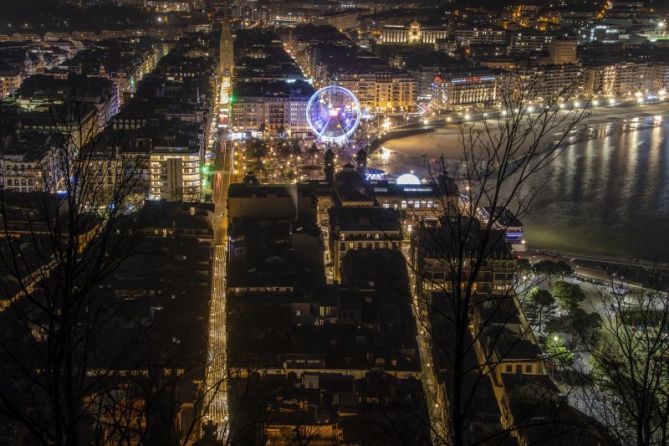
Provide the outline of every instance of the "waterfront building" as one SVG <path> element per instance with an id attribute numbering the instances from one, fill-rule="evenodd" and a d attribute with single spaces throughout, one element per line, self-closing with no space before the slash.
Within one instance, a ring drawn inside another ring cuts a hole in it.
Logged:
<path id="1" fill-rule="evenodd" d="M 440 109 L 446 109 L 454 107 L 485 104 L 490 105 L 494 104 L 497 99 L 497 76 L 491 71 L 472 70 L 468 71 L 452 72 L 441 74 L 435 78 L 433 84 L 432 99 L 435 106 Z"/>
<path id="2" fill-rule="evenodd" d="M 586 93 L 619 98 L 626 100 L 639 100 L 654 99 L 669 87 L 669 64 L 649 62 L 623 62 L 610 65 L 595 67 L 589 67 L 586 72 Z"/>
<path id="3" fill-rule="evenodd" d="M 527 93 L 528 100 L 540 102 L 557 99 L 568 100 L 573 100 L 579 97 L 584 91 L 585 75 L 582 67 L 572 64 L 563 65 L 544 65 L 518 70 L 514 73 L 510 73 L 501 79 L 500 88 L 514 89 L 519 88 Z"/>

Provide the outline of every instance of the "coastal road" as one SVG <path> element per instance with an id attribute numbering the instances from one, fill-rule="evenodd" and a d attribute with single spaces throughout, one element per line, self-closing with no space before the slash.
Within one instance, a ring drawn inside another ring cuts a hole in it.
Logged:
<path id="1" fill-rule="evenodd" d="M 586 280 L 590 280 L 608 285 L 613 281 L 631 288 L 644 289 L 652 291 L 660 290 L 664 291 L 669 290 L 669 263 L 626 257 L 553 250 L 530 249 L 523 255 L 530 260 L 537 260 L 564 261 L 572 265 L 576 274 Z"/>

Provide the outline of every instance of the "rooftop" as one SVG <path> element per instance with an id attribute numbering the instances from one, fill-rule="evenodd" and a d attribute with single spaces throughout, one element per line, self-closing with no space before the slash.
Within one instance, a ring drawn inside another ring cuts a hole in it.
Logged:
<path id="1" fill-rule="evenodd" d="M 444 220 L 441 227 L 435 228 L 421 228 L 417 231 L 416 236 L 425 258 L 449 258 L 457 253 L 462 249 L 466 256 L 476 256 L 483 253 L 486 258 L 504 260 L 514 259 L 512 253 L 505 241 L 505 235 L 504 231 L 491 230 L 487 231 L 481 228 L 478 222 L 474 220 L 465 219 L 461 221 L 451 220 Z"/>
<path id="2" fill-rule="evenodd" d="M 239 80 L 234 83 L 233 90 L 233 95 L 237 100 L 244 97 L 273 97 L 300 98 L 305 100 L 311 97 L 315 91 L 312 85 L 304 81 L 298 80 L 294 82 L 267 80 L 265 81 L 247 81 Z"/>
<path id="3" fill-rule="evenodd" d="M 401 231 L 401 223 L 399 213 L 393 209 L 387 209 L 375 207 L 335 207 L 329 209 L 330 223 L 331 228 L 336 232 L 384 232 L 389 231 L 396 232 Z"/>

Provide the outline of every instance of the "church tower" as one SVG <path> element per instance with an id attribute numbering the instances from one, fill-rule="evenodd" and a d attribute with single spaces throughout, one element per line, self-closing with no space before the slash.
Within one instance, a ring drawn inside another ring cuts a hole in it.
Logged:
<path id="1" fill-rule="evenodd" d="M 234 73 L 234 56 L 233 39 L 230 21 L 229 8 L 228 2 L 226 2 L 224 8 L 224 19 L 223 17 L 219 54 L 219 75 L 221 82 L 221 103 L 228 103 L 231 87 L 231 79 Z"/>
<path id="2" fill-rule="evenodd" d="M 355 156 L 356 170 L 361 176 L 364 179 L 367 168 L 367 154 L 364 149 L 360 149 Z"/>

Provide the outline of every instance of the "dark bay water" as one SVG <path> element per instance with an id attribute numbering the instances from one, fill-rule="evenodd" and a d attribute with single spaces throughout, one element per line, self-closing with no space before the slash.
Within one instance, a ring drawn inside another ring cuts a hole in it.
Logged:
<path id="1" fill-rule="evenodd" d="M 528 243 L 531 248 L 546 248 L 669 261 L 669 114 L 639 114 L 635 117 L 600 117 L 588 126 L 592 129 L 591 136 L 570 146 L 542 173 L 546 182 L 534 202 L 530 213 L 523 218 Z M 438 131 L 432 134 L 418 135 L 387 143 L 391 156 L 375 155 L 370 164 L 393 173 L 405 172 L 410 169 L 420 175 L 422 165 L 421 156 L 435 157 L 443 153 L 448 157 L 452 152 L 455 139 L 449 131 Z"/>

